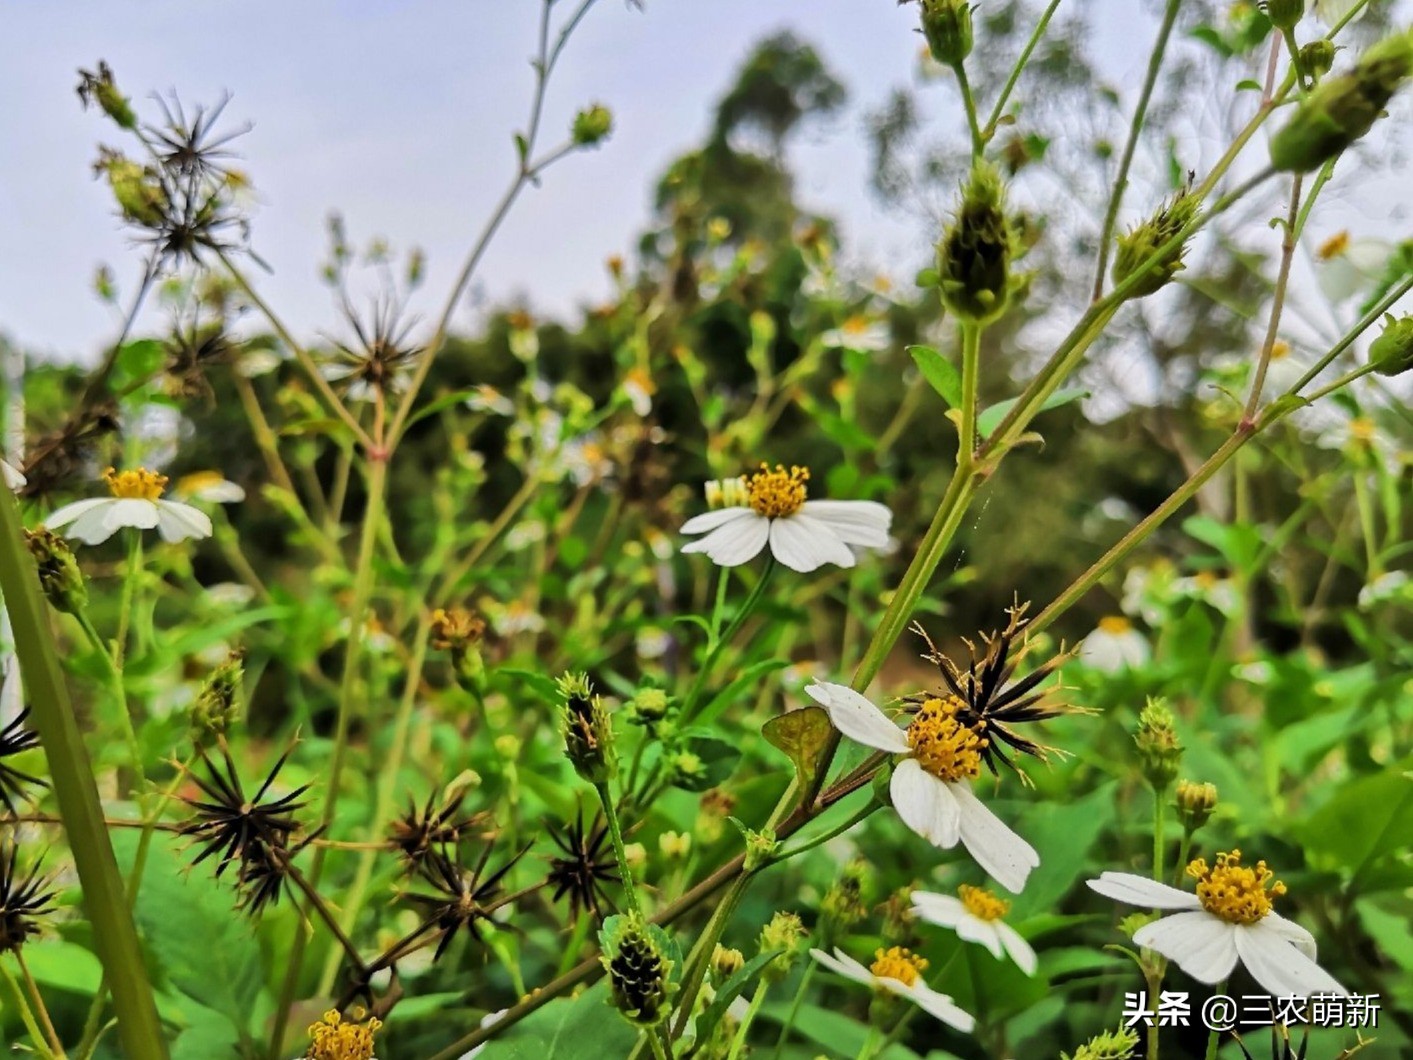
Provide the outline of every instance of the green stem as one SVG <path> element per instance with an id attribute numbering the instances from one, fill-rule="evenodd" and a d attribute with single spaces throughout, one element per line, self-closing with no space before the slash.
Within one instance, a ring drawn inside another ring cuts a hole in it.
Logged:
<path id="1" fill-rule="evenodd" d="M 1099 237 L 1099 248 L 1092 298 L 1097 302 L 1102 296 L 1112 236 L 1128 180 L 1129 172 L 1169 41 L 1182 0 L 1168 0 L 1156 43 L 1150 55 L 1146 75 L 1134 113 Z"/>
<path id="2" fill-rule="evenodd" d="M 789 1009 L 778 1036 L 771 1060 L 780 1060 L 781 1054 L 795 1022 L 806 995 L 817 964 L 812 960 L 807 962 Z"/>
<path id="3" fill-rule="evenodd" d="M 672 1040 L 680 1038 L 689 1022 L 713 952 L 728 922 L 754 875 L 752 871 L 743 871 L 733 881 L 728 891 L 716 908 L 690 954 L 682 991 L 678 1002 L 677 1017 L 671 1036 Z"/>
<path id="4" fill-rule="evenodd" d="M 696 675 L 683 704 L 680 723 L 684 726 L 690 724 L 700 712 L 702 705 L 699 701 L 712 670 L 759 602 L 776 564 L 773 556 L 769 555 L 758 579 L 726 628 L 710 647 L 707 655 Z"/>
<path id="5" fill-rule="evenodd" d="M 1051 0 L 1038 22 L 1012 69 L 1008 78 L 1001 91 L 993 108 L 983 133 L 983 139 L 989 140 L 998 126 L 1005 106 L 1033 52 L 1044 35 L 1051 19 L 1062 0 Z"/>
<path id="6" fill-rule="evenodd" d="M 962 374 L 962 406 L 960 412 L 958 467 L 969 466 L 975 454 L 979 377 L 979 358 L 981 327 L 973 323 L 963 323 L 961 328 Z"/>
<path id="7" fill-rule="evenodd" d="M 971 139 L 973 161 L 980 159 L 983 155 L 985 143 L 979 124 L 974 98 L 965 70 L 964 63 L 958 61 L 952 68 L 956 77 L 966 113 Z"/>
<path id="8" fill-rule="evenodd" d="M 1212 1028 L 1209 1033 L 1204 1060 L 1216 1060 L 1222 1032 L 1216 1028 Z M 1227 987 L 1227 980 L 1223 980 L 1215 989 L 1214 996 L 1225 994 Z"/>
<path id="9" fill-rule="evenodd" d="M 15 977 L 5 962 L 0 959 L 0 973 L 4 978 L 14 997 L 16 1006 L 33 1046 L 42 1058 L 52 1058 L 53 1054 L 45 1045 L 46 1040 L 35 1018 L 29 1002 Z"/>
<path id="10" fill-rule="evenodd" d="M 651 1049 L 656 1060 L 668 1060 L 668 1053 L 665 1049 L 664 1045 L 659 1036 L 659 1030 L 656 1026 L 651 1028 L 646 1028 L 643 1033 Z"/>
<path id="11" fill-rule="evenodd" d="M 608 825 L 612 843 L 623 885 L 628 907 L 629 913 L 637 917 L 641 917 L 641 909 L 630 865 L 626 853 L 620 821 L 607 782 L 595 785 Z"/>
<path id="12" fill-rule="evenodd" d="M 1164 876 L 1164 833 L 1165 801 L 1166 789 L 1161 789 L 1153 789 L 1154 801 L 1153 877 L 1155 881 L 1163 882 Z"/>
<path id="13" fill-rule="evenodd" d="M 116 715 L 128 750 L 132 768 L 137 778 L 137 789 L 140 801 L 146 795 L 146 779 L 140 746 L 128 705 L 124 680 L 120 663 L 108 655 L 108 648 L 85 612 L 76 610 L 73 615 L 95 652 L 105 663 L 111 693 L 116 702 Z M 116 643 L 119 647 L 122 642 L 120 638 Z"/>
<path id="14" fill-rule="evenodd" d="M 768 992 L 770 983 L 766 976 L 761 976 L 758 982 L 747 1011 L 738 1028 L 726 1060 L 739 1060 L 745 1047 L 751 1025 L 757 1016 Z"/>
<path id="15" fill-rule="evenodd" d="M 1257 363 L 1243 415 L 1245 421 L 1252 421 L 1258 409 L 1267 372 L 1277 338 L 1296 242 L 1297 223 L 1299 216 L 1302 182 L 1302 174 L 1295 174 L 1292 179 L 1288 215 L 1284 225 L 1280 259 L 1266 335 Z"/>
<path id="16" fill-rule="evenodd" d="M 857 1056 L 856 1060 L 868 1060 L 875 1055 L 879 1042 L 878 1029 L 870 1023 L 866 1037 Z"/>
<path id="17" fill-rule="evenodd" d="M 32 706 L 32 721 L 44 748 L 51 787 L 56 797 L 93 931 L 93 944 L 114 994 L 120 1040 L 128 1060 L 165 1060 L 167 1052 L 150 985 L 116 861 L 108 837 L 91 764 L 69 700 L 35 566 L 23 540 L 20 513 L 13 493 L 0 487 L 0 588 L 11 618 L 16 652 Z"/>

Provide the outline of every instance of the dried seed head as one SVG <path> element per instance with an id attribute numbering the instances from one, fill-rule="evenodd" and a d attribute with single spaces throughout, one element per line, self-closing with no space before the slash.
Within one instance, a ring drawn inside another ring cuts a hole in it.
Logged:
<path id="1" fill-rule="evenodd" d="M 566 700 L 562 711 L 566 755 L 581 778 L 596 785 L 605 783 L 615 774 L 616 768 L 611 721 L 601 699 L 594 692 L 586 674 L 567 673 L 558 680 L 559 690 Z"/>
<path id="2" fill-rule="evenodd" d="M 1117 238 L 1118 248 L 1112 272 L 1114 282 L 1119 285 L 1136 273 L 1151 256 L 1169 243 L 1193 220 L 1200 204 L 1195 196 L 1184 190 L 1163 205 L 1152 218 Z M 1154 293 L 1170 282 L 1175 275 L 1185 267 L 1183 260 L 1186 249 L 1186 240 L 1167 250 L 1159 260 L 1147 270 L 1127 296 L 1136 299 Z"/>
<path id="3" fill-rule="evenodd" d="M 26 544 L 36 563 L 40 585 L 51 605 L 62 613 L 78 614 L 87 604 L 86 586 L 73 552 L 62 537 L 44 528 L 25 531 Z"/>

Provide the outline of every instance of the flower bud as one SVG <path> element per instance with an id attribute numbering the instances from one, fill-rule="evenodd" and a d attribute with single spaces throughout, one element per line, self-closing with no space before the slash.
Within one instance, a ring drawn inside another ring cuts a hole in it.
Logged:
<path id="1" fill-rule="evenodd" d="M 663 720 L 667 715 L 670 703 L 667 693 L 662 689 L 648 687 L 637 690 L 632 703 L 632 721 L 645 727 L 650 727 Z"/>
<path id="2" fill-rule="evenodd" d="M 690 852 L 693 837 L 687 832 L 680 833 L 668 831 L 661 834 L 659 838 L 659 846 L 661 854 L 669 860 L 685 859 Z"/>
<path id="3" fill-rule="evenodd" d="M 582 146 L 591 146 L 599 144 L 609 136 L 612 130 L 613 121 L 611 112 L 603 105 L 595 104 L 579 111 L 575 116 L 572 127 L 572 137 L 574 144 Z"/>
<path id="4" fill-rule="evenodd" d="M 154 228 L 163 224 L 168 204 L 166 193 L 154 171 L 116 152 L 104 149 L 95 168 L 106 176 L 111 189 L 123 215 L 127 220 L 145 227 Z"/>
<path id="5" fill-rule="evenodd" d="M 1138 752 L 1141 771 L 1155 791 L 1164 791 L 1177 776 L 1182 754 L 1182 748 L 1174 728 L 1174 719 L 1172 713 L 1161 700 L 1151 699 L 1139 716 L 1139 727 L 1134 737 Z"/>
<path id="6" fill-rule="evenodd" d="M 745 852 L 744 869 L 749 873 L 764 867 L 776 850 L 778 843 L 774 829 L 766 828 L 759 832 L 749 829 L 745 830 Z"/>
<path id="7" fill-rule="evenodd" d="M 1298 23 L 1304 14 L 1305 0 L 1267 0 L 1265 7 L 1266 14 L 1273 25 L 1279 29 L 1293 29 Z"/>
<path id="8" fill-rule="evenodd" d="M 1318 38 L 1301 47 L 1299 54 L 1299 67 L 1309 77 L 1317 81 L 1332 68 L 1336 50 L 1333 42 L 1325 38 Z"/>
<path id="9" fill-rule="evenodd" d="M 653 1027 L 669 1015 L 671 995 L 675 989 L 669 978 L 675 962 L 669 956 L 673 949 L 670 940 L 661 928 L 644 922 L 639 916 L 630 914 L 607 918 L 600 933 L 601 961 L 607 971 L 613 1004 L 628 1021 L 638 1026 Z"/>
<path id="10" fill-rule="evenodd" d="M 1139 1035 L 1131 1029 L 1122 1027 L 1115 1031 L 1100 1034 L 1079 1047 L 1072 1056 L 1062 1053 L 1062 1060 L 1130 1060 L 1139 1043 Z"/>
<path id="11" fill-rule="evenodd" d="M 91 102 L 96 103 L 104 113 L 122 128 L 129 130 L 136 129 L 137 119 L 127 98 L 118 91 L 111 69 L 105 61 L 100 60 L 97 73 L 79 69 L 80 81 L 77 91 L 82 102 L 86 108 Z"/>
<path id="12" fill-rule="evenodd" d="M 483 694 L 485 685 L 485 669 L 479 646 L 486 628 L 485 622 L 463 607 L 453 607 L 449 609 L 437 608 L 431 615 L 429 644 L 433 649 L 450 651 L 457 682 L 464 689 L 476 695 Z"/>
<path id="13" fill-rule="evenodd" d="M 740 950 L 727 948 L 718 943 L 713 952 L 711 967 L 713 977 L 718 983 L 723 982 L 741 970 L 744 966 L 744 956 Z"/>
<path id="14" fill-rule="evenodd" d="M 559 690 L 565 697 L 563 718 L 566 755 L 581 778 L 595 785 L 605 784 L 615 773 L 616 762 L 613 750 L 612 728 L 607 710 L 594 692 L 586 674 L 565 673 L 558 681 Z"/>
<path id="15" fill-rule="evenodd" d="M 1218 802 L 1218 791 L 1215 785 L 1208 783 L 1197 783 L 1184 780 L 1178 783 L 1175 796 L 1176 806 L 1179 820 L 1187 833 L 1193 833 L 1208 821 Z"/>
<path id="16" fill-rule="evenodd" d="M 759 938 L 759 948 L 761 952 L 781 951 L 779 956 L 763 969 L 761 975 L 765 980 L 778 982 L 787 976 L 796 959 L 803 941 L 808 935 L 798 915 L 790 912 L 777 912 L 763 929 Z"/>
<path id="17" fill-rule="evenodd" d="M 237 698 L 244 675 L 243 663 L 245 652 L 238 649 L 230 652 L 227 658 L 210 673 L 198 694 L 191 712 L 191 724 L 195 741 L 199 744 L 228 732 L 231 726 L 238 718 Z"/>
<path id="18" fill-rule="evenodd" d="M 1152 255 L 1171 241 L 1191 222 L 1200 204 L 1195 196 L 1184 190 L 1162 206 L 1152 218 L 1117 239 L 1118 248 L 1112 272 L 1114 282 L 1119 285 L 1134 274 Z M 1183 262 L 1186 246 L 1185 240 L 1169 250 L 1148 270 L 1129 293 L 1130 298 L 1144 297 L 1159 290 L 1185 267 Z"/>
<path id="19" fill-rule="evenodd" d="M 36 563 L 40 585 L 53 608 L 65 613 L 78 614 L 87 604 L 86 585 L 73 553 L 63 537 L 43 528 L 25 532 L 27 546 Z"/>
<path id="20" fill-rule="evenodd" d="M 1005 309 L 1011 286 L 1010 264 L 1014 249 L 1013 228 L 1004 210 L 1004 185 L 998 173 L 989 163 L 978 160 L 964 189 L 956 220 L 945 233 L 937 248 L 939 283 L 942 301 L 948 310 L 965 322 L 984 323 L 997 318 Z"/>
<path id="21" fill-rule="evenodd" d="M 845 934 L 851 927 L 864 919 L 867 914 L 867 907 L 863 897 L 865 864 L 856 860 L 846 865 L 842 873 L 822 898 L 820 909 L 826 932 L 831 936 Z"/>
<path id="22" fill-rule="evenodd" d="M 1323 80 L 1299 104 L 1290 120 L 1270 141 L 1271 165 L 1278 171 L 1309 172 L 1338 155 L 1369 131 L 1395 93 L 1413 72 L 1413 31 L 1406 31 L 1386 38 L 1367 49 L 1350 72 Z"/>
<path id="23" fill-rule="evenodd" d="M 1413 369 L 1413 314 L 1395 319 L 1392 314 L 1386 314 L 1384 330 L 1370 345 L 1369 358 L 1377 374 L 1393 377 Z"/>
<path id="24" fill-rule="evenodd" d="M 949 66 L 957 66 L 967 58 L 973 47 L 972 12 L 967 0 L 921 0 L 921 17 L 922 31 L 927 41 L 933 58 L 939 63 Z"/>

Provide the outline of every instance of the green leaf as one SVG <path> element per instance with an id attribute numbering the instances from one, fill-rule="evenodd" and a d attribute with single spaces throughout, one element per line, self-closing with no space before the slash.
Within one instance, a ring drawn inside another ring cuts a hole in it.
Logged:
<path id="1" fill-rule="evenodd" d="M 926 380 L 951 408 L 961 407 L 962 399 L 961 377 L 958 369 L 933 347 L 916 345 L 908 347 L 908 351 Z"/>
<path id="2" fill-rule="evenodd" d="M 786 754 L 794 764 L 800 785 L 807 790 L 814 779 L 822 750 L 833 732 L 833 726 L 826 711 L 819 706 L 811 705 L 773 717 L 762 727 L 762 734 L 768 742 Z"/>
<path id="3" fill-rule="evenodd" d="M 639 1033 L 621 1017 L 609 1002 L 607 984 L 600 983 L 577 997 L 556 999 L 507 1031 L 486 1043 L 484 1051 L 478 1054 L 478 1060 L 577 1060 L 584 1057 L 626 1057 L 631 1051 Z"/>
<path id="4" fill-rule="evenodd" d="M 159 340 L 145 339 L 125 344 L 118 353 L 108 383 L 110 391 L 115 394 L 123 393 L 144 382 L 161 370 L 166 362 L 167 354 L 164 346 Z"/>
<path id="5" fill-rule="evenodd" d="M 169 1060 L 209 1060 L 214 1057 L 239 1056 L 242 1042 L 240 1030 L 227 1016 L 214 1010 L 195 1005 L 188 1005 L 186 1012 L 185 1026 L 173 1044 Z"/>
<path id="6" fill-rule="evenodd" d="M 988 437 L 1000 424 L 1016 403 L 1016 399 L 1010 399 L 989 407 L 979 414 L 977 420 L 977 431 L 983 439 Z M 1090 391 L 1080 388 L 1065 388 L 1056 391 L 1042 405 L 1040 411 L 1047 411 L 1089 397 Z"/>
<path id="7" fill-rule="evenodd" d="M 858 1055 L 870 1031 L 869 1026 L 837 1011 L 811 1004 L 803 1004 L 793 1025 L 795 1035 L 806 1038 L 827 1050 L 827 1055 L 850 1057 Z M 918 1054 L 897 1042 L 875 1055 L 875 1060 L 919 1060 Z M 788 1018 L 791 1006 L 787 1001 L 765 1005 L 760 1012 L 777 1023 L 782 1023 Z M 934 1049 L 928 1053 L 928 1060 L 954 1060 L 953 1054 Z"/>
<path id="8" fill-rule="evenodd" d="M 1413 773 L 1399 769 L 1356 779 L 1343 785 L 1331 799 L 1294 828 L 1295 835 L 1304 841 L 1311 865 L 1345 872 L 1357 882 L 1362 873 L 1378 864 L 1381 860 L 1404 849 L 1413 830 Z"/>
<path id="9" fill-rule="evenodd" d="M 1058 906 L 1061 898 L 1075 886 L 1085 872 L 1087 856 L 1103 832 L 1110 827 L 1116 816 L 1116 784 L 1112 782 L 1101 786 L 1086 796 L 1063 805 L 1053 805 L 1047 810 L 1043 826 L 1023 832 L 1039 854 L 1040 864 L 1031 874 L 1022 893 L 1014 902 L 1017 918 L 1032 912 L 1050 911 Z"/>
<path id="10" fill-rule="evenodd" d="M 783 950 L 772 950 L 758 955 L 745 963 L 743 967 L 726 980 L 718 989 L 711 1005 L 697 1019 L 695 1025 L 697 1041 L 702 1042 L 706 1041 L 733 1001 L 738 997 L 753 978 Z"/>
<path id="11" fill-rule="evenodd" d="M 729 683 L 712 697 L 694 721 L 696 726 L 708 726 L 748 688 L 755 692 L 765 677 L 789 665 L 789 659 L 771 658 L 754 663 L 746 667 Z"/>

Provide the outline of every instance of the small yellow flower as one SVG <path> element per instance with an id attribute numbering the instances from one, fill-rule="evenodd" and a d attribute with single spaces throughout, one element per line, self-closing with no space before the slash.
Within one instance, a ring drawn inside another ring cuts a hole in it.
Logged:
<path id="1" fill-rule="evenodd" d="M 374 1034 L 382 1025 L 380 1020 L 371 1017 L 366 1023 L 346 1022 L 338 1011 L 330 1010 L 324 1014 L 320 1021 L 310 1026 L 308 1032 L 312 1041 L 303 1060 L 374 1060 Z"/>

